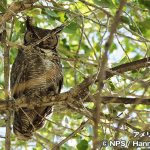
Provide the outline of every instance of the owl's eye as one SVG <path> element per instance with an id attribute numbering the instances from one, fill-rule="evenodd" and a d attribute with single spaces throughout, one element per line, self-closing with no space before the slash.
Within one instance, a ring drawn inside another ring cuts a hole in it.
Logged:
<path id="1" fill-rule="evenodd" d="M 33 35 L 30 31 L 29 36 L 31 38 L 33 38 Z"/>
<path id="2" fill-rule="evenodd" d="M 33 36 L 33 34 L 30 34 L 30 38 L 34 37 Z"/>
<path id="3" fill-rule="evenodd" d="M 25 44 L 29 44 L 31 41 L 32 43 L 35 37 L 34 33 L 27 31 L 24 38 Z"/>
<path id="4" fill-rule="evenodd" d="M 33 38 L 33 36 L 32 32 L 28 32 L 26 35 L 26 37 L 28 40 Z"/>

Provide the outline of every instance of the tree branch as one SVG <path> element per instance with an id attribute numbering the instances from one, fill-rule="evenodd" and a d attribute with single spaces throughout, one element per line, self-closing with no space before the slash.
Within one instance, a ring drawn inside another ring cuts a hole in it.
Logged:
<path id="1" fill-rule="evenodd" d="M 137 70 L 141 68 L 144 68 L 150 66 L 150 57 L 146 58 L 145 58 L 131 62 L 119 65 L 119 66 L 114 67 L 110 69 L 112 71 L 110 72 L 111 71 L 107 71 L 106 76 L 106 78 L 110 78 L 111 77 L 117 73 L 121 73 L 121 74 L 129 71 L 133 71 Z M 113 71 L 113 73 L 111 72 Z"/>
<path id="2" fill-rule="evenodd" d="M 23 11 L 23 10 L 31 8 L 35 2 L 39 1 L 37 0 L 23 0 L 25 1 L 14 2 L 11 4 L 5 14 L 0 17 L 0 21 L 1 19 L 0 23 L 0 27 L 6 23 L 8 21 L 19 12 Z"/>
<path id="3" fill-rule="evenodd" d="M 150 98 L 133 98 L 119 97 L 104 96 L 101 97 L 102 100 L 101 101 L 103 104 L 114 103 L 130 104 L 139 104 L 150 105 Z M 84 101 L 87 102 L 91 102 L 90 98 L 88 98 Z M 96 100 L 98 98 L 98 94 L 95 94 L 94 97 Z"/>
<path id="4" fill-rule="evenodd" d="M 10 76 L 9 72 L 10 68 L 9 53 L 9 46 L 8 48 L 5 42 L 6 40 L 6 30 L 4 30 L 1 34 L 2 41 L 1 41 L 4 48 L 4 85 L 5 99 L 9 99 L 9 74 Z M 6 116 L 5 121 L 6 119 L 6 126 L 5 141 L 5 148 L 6 150 L 10 150 L 11 140 L 10 141 L 11 125 L 11 114 L 9 110 L 7 111 L 6 112 Z M 6 24 L 5 25 L 6 27 Z"/>
<path id="5" fill-rule="evenodd" d="M 107 42 L 105 44 L 105 51 L 101 59 L 99 60 L 102 60 L 100 64 L 100 67 L 98 75 L 98 83 L 99 81 L 98 85 L 99 89 L 98 97 L 99 98 L 95 99 L 95 109 L 93 115 L 93 119 L 94 123 L 93 128 L 94 133 L 93 144 L 93 150 L 94 150 L 98 149 L 99 145 L 98 146 L 99 141 L 99 137 L 98 133 L 99 127 L 98 128 L 100 117 L 100 110 L 101 96 L 100 96 L 102 91 L 103 85 L 103 81 L 105 80 L 106 76 L 106 67 L 108 60 L 108 53 L 110 49 L 110 47 L 113 41 L 114 35 L 116 33 L 118 25 L 119 25 L 121 16 L 123 9 L 124 5 L 126 4 L 126 0 L 121 0 L 119 7 L 116 12 L 115 17 L 114 15 L 113 21 L 111 25 L 110 32 Z"/>
<path id="6" fill-rule="evenodd" d="M 21 97 L 21 98 L 15 100 L 15 101 L 11 99 L 9 100 L 0 100 L 0 111 L 8 110 L 10 109 L 14 110 L 19 108 L 20 107 L 29 107 L 33 108 L 35 106 L 39 107 L 44 106 L 56 105 L 60 105 L 67 106 L 69 102 L 70 103 L 74 103 L 72 102 L 77 101 L 74 97 L 74 100 L 71 95 L 71 91 L 68 92 L 59 94 L 60 95 L 54 96 L 49 95 L 47 96 L 41 97 L 41 98 L 37 100 L 38 99 L 33 99 L 29 101 L 27 101 L 25 97 Z M 150 105 L 150 99 L 148 98 L 134 98 L 116 97 L 112 97 L 105 96 L 101 97 L 101 102 L 105 104 L 110 103 L 115 103 L 132 104 L 139 104 Z M 87 102 L 93 102 L 88 98 L 84 101 Z M 97 95 L 94 95 L 95 98 L 97 98 Z"/>

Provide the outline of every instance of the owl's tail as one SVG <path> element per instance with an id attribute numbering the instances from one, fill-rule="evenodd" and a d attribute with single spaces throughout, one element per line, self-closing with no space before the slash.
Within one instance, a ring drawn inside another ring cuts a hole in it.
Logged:
<path id="1" fill-rule="evenodd" d="M 32 138 L 34 132 L 39 129 L 42 128 L 45 122 L 45 117 L 49 115 L 52 111 L 52 107 L 50 106 L 46 107 L 36 107 L 33 109 L 23 108 L 19 108 L 19 110 L 17 111 L 15 111 L 14 115 L 13 130 L 18 139 L 26 141 Z"/>

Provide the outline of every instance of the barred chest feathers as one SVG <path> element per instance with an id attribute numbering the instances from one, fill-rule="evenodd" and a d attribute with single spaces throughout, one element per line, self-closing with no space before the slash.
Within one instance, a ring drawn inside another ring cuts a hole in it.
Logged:
<path id="1" fill-rule="evenodd" d="M 32 88 L 32 91 L 35 87 L 37 92 L 37 88 L 40 88 L 40 92 L 42 88 L 43 93 L 45 93 L 44 90 L 49 90 L 48 88 L 53 86 L 55 90 L 56 93 L 58 93 L 59 89 L 58 83 L 59 81 L 62 77 L 62 68 L 60 62 L 60 60 L 56 52 L 52 52 L 50 49 L 46 49 L 36 48 L 35 51 L 37 52 L 32 52 L 28 58 L 27 62 L 31 62 L 28 67 L 29 67 L 30 71 L 28 74 L 28 79 L 30 80 L 30 84 L 32 82 L 31 90 Z M 28 88 L 29 89 L 30 89 L 29 85 Z M 31 81 L 33 80 L 33 82 Z"/>
<path id="2" fill-rule="evenodd" d="M 52 67 L 52 68 L 56 65 L 60 65 L 60 61 L 57 54 L 48 49 L 41 49 L 40 52 L 41 52 L 41 56 L 43 63 L 46 68 L 45 67 L 46 70 Z"/>

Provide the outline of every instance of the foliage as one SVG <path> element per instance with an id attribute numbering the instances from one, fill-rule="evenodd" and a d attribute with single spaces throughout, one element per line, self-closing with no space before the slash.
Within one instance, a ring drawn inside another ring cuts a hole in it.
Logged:
<path id="1" fill-rule="evenodd" d="M 26 29 L 24 23 L 27 15 L 28 16 L 32 17 L 35 25 L 39 27 L 52 29 L 61 24 L 65 24 L 67 25 L 64 30 L 60 35 L 60 39 L 58 48 L 58 52 L 61 58 L 63 68 L 64 80 L 63 92 L 68 90 L 80 83 L 87 77 L 96 73 L 99 71 L 99 63 L 105 50 L 105 44 L 109 36 L 110 28 L 113 18 L 108 16 L 102 11 L 98 7 L 105 9 L 113 16 L 118 8 L 121 0 L 88 0 L 89 3 L 94 4 L 93 7 L 86 4 L 79 0 L 57 0 L 52 1 L 46 0 L 41 0 L 34 4 L 33 8 L 20 12 L 7 22 L 6 26 L 7 32 L 7 40 L 11 41 L 15 43 L 23 44 L 23 37 Z M 107 68 L 109 68 L 150 56 L 150 25 L 150 3 L 146 0 L 130 0 L 124 8 L 121 18 L 121 22 L 117 29 L 113 42 L 109 51 Z M 149 115 L 150 107 L 145 105 L 104 104 L 100 104 L 100 110 L 105 115 L 101 118 L 98 130 L 99 140 L 113 140 L 117 133 L 119 131 L 118 139 L 134 140 L 134 136 L 133 132 L 136 128 L 142 131 L 149 129 Z M 87 119 L 83 114 L 59 108 L 58 112 L 54 112 L 52 116 L 48 117 L 48 120 L 44 127 L 37 132 L 33 139 L 28 142 L 18 141 L 13 134 L 11 133 L 12 149 L 35 149 L 33 150 L 47 149 L 54 146 L 54 144 L 58 143 L 67 137 Z M 150 90 L 149 86 L 150 76 L 149 77 L 150 71 L 148 67 L 139 70 L 126 72 L 126 73 L 117 75 L 104 81 L 104 86 L 101 94 L 104 96 L 131 97 L 145 97 L 150 98 Z M 92 149 L 93 131 L 93 123 L 87 123 L 84 128 L 65 143 L 61 147 L 62 150 L 74 149 L 77 150 L 85 150 Z M 4 98 L 4 85 L 3 46 L 0 46 L 0 98 Z M 1 0 L 0 5 L 0 12 L 5 13 L 12 2 L 12 0 Z M 10 47 L 10 66 L 12 65 L 17 53 L 17 47 Z M 93 95 L 97 93 L 99 85 L 96 83 L 90 86 L 90 94 Z M 0 114 L 0 127 L 5 126 L 4 118 L 4 114 Z M 94 103 L 86 103 L 84 106 L 94 110 Z M 4 138 L 0 139 L 0 147 L 4 148 Z M 121 126 L 118 130 L 119 119 L 124 118 Z M 1 132 L 0 132 L 0 136 L 4 136 Z"/>

